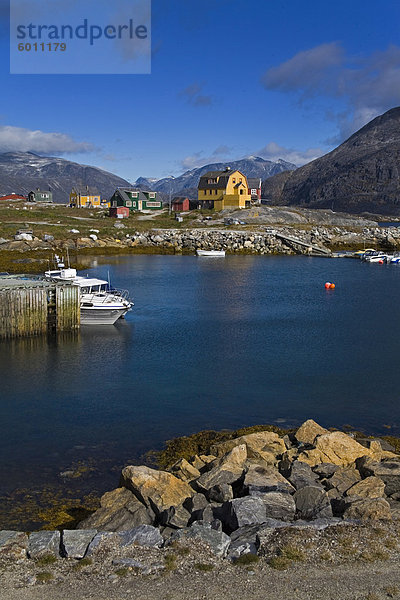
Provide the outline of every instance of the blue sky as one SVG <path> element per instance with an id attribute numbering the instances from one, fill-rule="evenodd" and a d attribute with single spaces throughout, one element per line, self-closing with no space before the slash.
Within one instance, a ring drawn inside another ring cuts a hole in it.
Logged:
<path id="1" fill-rule="evenodd" d="M 330 150 L 373 117 L 400 103 L 400 3 L 396 0 L 371 1 L 349 0 L 275 0 L 152 0 L 152 71 L 150 75 L 9 75 L 8 6 L 1 4 L 0 69 L 1 100 L 0 117 L 0 151 L 29 151 L 62 157 L 109 170 L 131 181 L 140 176 L 155 177 L 178 175 L 185 170 L 211 162 L 235 160 L 248 155 L 257 155 L 269 159 L 283 158 L 300 165 Z"/>

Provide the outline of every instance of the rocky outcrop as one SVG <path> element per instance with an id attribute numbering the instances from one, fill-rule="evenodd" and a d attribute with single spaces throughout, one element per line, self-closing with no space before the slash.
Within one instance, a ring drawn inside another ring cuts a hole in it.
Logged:
<path id="1" fill-rule="evenodd" d="M 399 162 L 400 156 L 400 108 L 396 107 L 376 118 L 366 125 L 333 151 L 294 171 L 277 175 L 263 182 L 263 197 L 276 204 L 305 206 L 309 208 L 330 208 L 351 213 L 359 213 L 365 211 L 378 214 L 400 214 L 399 200 L 400 178 Z"/>

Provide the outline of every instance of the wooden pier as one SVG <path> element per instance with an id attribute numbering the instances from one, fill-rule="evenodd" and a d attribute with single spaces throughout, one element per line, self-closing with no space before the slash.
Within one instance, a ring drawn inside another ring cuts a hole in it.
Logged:
<path id="1" fill-rule="evenodd" d="M 275 236 L 281 239 L 287 243 L 292 247 L 299 246 L 303 248 L 306 247 L 309 254 L 329 256 L 331 253 L 331 251 L 312 244 L 308 242 L 303 241 L 288 235 L 279 233 L 280 232 L 275 232 Z"/>
<path id="2" fill-rule="evenodd" d="M 80 295 L 78 286 L 74 286 L 69 282 L 56 282 L 40 277 L 34 277 L 27 275 L 6 275 L 0 277 L 0 338 L 7 338 L 29 336 L 66 331 L 73 331 L 79 329 L 80 323 Z"/>

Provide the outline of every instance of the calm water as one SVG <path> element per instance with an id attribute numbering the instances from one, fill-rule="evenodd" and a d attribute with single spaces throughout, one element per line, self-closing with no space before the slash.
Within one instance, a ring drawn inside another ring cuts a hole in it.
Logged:
<path id="1" fill-rule="evenodd" d="M 85 328 L 78 337 L 20 340 L 0 343 L 1 400 L 0 405 L 0 492 L 57 480 L 58 473 L 83 461 L 94 461 L 102 488 L 109 489 L 118 481 L 118 470 L 123 463 L 138 459 L 148 449 L 160 447 L 164 440 L 208 428 L 232 428 L 259 423 L 280 423 L 293 426 L 312 416 L 324 426 L 350 424 L 376 433 L 389 432 L 400 435 L 400 375 L 399 362 L 400 330 L 400 270 L 395 266 L 368 265 L 355 260 L 334 260 L 300 257 L 229 257 L 222 259 L 170 256 L 135 256 L 110 259 L 108 265 L 97 265 L 95 273 L 106 278 L 108 269 L 115 286 L 130 289 L 136 308 L 115 327 Z M 336 290 L 325 291 L 324 282 L 335 281 Z"/>

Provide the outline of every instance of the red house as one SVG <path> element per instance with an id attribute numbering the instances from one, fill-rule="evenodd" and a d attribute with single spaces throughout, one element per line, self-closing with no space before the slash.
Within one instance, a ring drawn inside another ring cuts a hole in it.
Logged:
<path id="1" fill-rule="evenodd" d="M 0 196 L 0 201 L 5 200 L 22 200 L 26 201 L 28 197 L 24 196 L 18 194 L 12 193 L 11 194 Z"/>
<path id="2" fill-rule="evenodd" d="M 110 217 L 119 218 L 128 218 L 129 216 L 129 208 L 124 206 L 119 206 L 121 207 L 110 207 L 109 211 L 109 215 Z"/>
<path id="3" fill-rule="evenodd" d="M 190 209 L 190 205 L 189 200 L 187 197 L 175 197 L 172 202 L 172 211 L 177 212 L 184 212 L 189 210 Z"/>
<path id="4" fill-rule="evenodd" d="M 251 200 L 254 202 L 259 202 L 261 199 L 261 178 L 247 178 L 249 189 L 248 187 L 248 192 L 251 196 Z"/>

